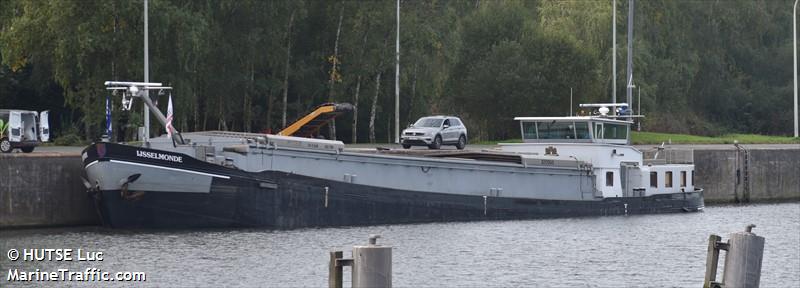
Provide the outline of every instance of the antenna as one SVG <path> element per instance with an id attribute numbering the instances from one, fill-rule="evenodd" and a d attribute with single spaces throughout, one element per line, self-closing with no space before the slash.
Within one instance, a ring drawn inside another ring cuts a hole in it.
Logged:
<path id="1" fill-rule="evenodd" d="M 159 122 L 166 128 L 166 118 L 150 99 L 148 91 L 153 90 L 157 91 L 158 95 L 164 95 L 165 90 L 170 90 L 170 96 L 171 94 L 172 87 L 162 86 L 162 83 L 152 82 L 137 82 L 115 81 L 106 81 L 104 84 L 107 90 L 111 90 L 115 92 L 120 91 L 122 92 L 122 102 L 124 110 L 130 110 L 131 109 L 134 98 L 141 98 L 145 107 L 150 109 L 144 109 L 154 114 Z M 172 140 L 181 144 L 185 144 L 182 138 L 176 130 Z"/>
<path id="2" fill-rule="evenodd" d="M 573 101 L 573 89 L 574 88 L 570 87 L 570 101 L 569 112 L 569 116 L 573 116 L 573 107 L 572 109 Z"/>
<path id="3" fill-rule="evenodd" d="M 579 104 L 579 107 L 583 108 L 602 107 L 626 107 L 629 105 L 626 103 L 586 103 L 582 104 Z"/>
<path id="4" fill-rule="evenodd" d="M 610 109 L 617 107 L 626 109 L 629 107 L 628 103 L 589 103 L 587 104 L 579 104 L 579 107 L 584 108 L 598 108 L 597 111 L 602 117 L 609 117 L 608 113 L 617 109 Z M 628 113 L 624 115 L 622 114 L 617 115 L 613 113 L 611 115 L 612 118 L 643 118 L 643 115 L 632 115 L 632 113 Z"/>

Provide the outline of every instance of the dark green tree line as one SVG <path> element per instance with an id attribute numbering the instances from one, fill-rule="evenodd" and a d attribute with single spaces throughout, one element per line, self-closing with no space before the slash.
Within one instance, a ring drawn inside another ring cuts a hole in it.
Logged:
<path id="1" fill-rule="evenodd" d="M 395 1 L 150 0 L 149 7 L 150 79 L 173 86 L 177 128 L 183 131 L 220 130 L 274 132 L 322 102 L 352 102 L 358 109 L 336 121 L 335 138 L 355 142 L 392 140 L 394 112 Z M 402 0 L 401 5 L 401 96 L 400 118 L 403 125 L 428 114 L 459 114 L 470 128 L 474 139 L 518 138 L 518 126 L 511 120 L 516 116 L 560 116 L 569 114 L 569 92 L 574 91 L 574 103 L 611 101 L 611 11 L 617 8 L 618 54 L 617 99 L 625 99 L 625 76 L 627 1 L 617 1 L 618 7 L 611 7 L 611 1 L 484 1 Z M 649 130 L 703 134 L 738 132 L 788 135 L 792 126 L 791 1 L 637 1 L 635 21 L 634 80 L 646 118 L 644 127 Z M 55 134 L 76 133 L 89 140 L 103 133 L 106 90 L 101 84 L 107 80 L 143 80 L 143 1 L 113 0 L 61 0 L 55 1 L 5 0 L 0 5 L 0 107 L 53 111 Z M 115 125 L 140 126 L 142 121 L 140 104 L 130 112 L 114 111 Z M 159 96 L 159 107 L 166 108 L 166 96 Z"/>

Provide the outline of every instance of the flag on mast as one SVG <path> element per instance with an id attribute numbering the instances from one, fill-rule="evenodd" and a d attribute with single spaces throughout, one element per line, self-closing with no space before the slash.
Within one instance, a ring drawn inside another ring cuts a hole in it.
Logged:
<path id="1" fill-rule="evenodd" d="M 167 110 L 166 123 L 166 128 L 168 136 L 171 138 L 173 133 L 174 128 L 172 123 L 173 119 L 173 107 L 172 103 L 171 94 L 169 97 Z"/>
<path id="2" fill-rule="evenodd" d="M 112 139 L 112 126 L 111 107 L 110 96 L 107 95 L 106 102 L 106 134 L 108 138 L 108 139 Z"/>

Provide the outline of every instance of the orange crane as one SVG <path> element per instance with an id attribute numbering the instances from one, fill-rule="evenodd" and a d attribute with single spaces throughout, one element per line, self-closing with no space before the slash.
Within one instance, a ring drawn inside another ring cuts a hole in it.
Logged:
<path id="1" fill-rule="evenodd" d="M 325 103 L 316 107 L 313 111 L 297 120 L 279 132 L 277 135 L 303 137 L 312 137 L 318 134 L 319 130 L 330 122 L 336 117 L 345 112 L 349 112 L 354 110 L 352 105 L 348 103 Z"/>

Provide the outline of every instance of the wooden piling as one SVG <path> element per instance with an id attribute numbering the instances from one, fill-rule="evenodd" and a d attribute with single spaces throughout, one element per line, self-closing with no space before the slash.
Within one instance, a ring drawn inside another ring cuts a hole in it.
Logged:
<path id="1" fill-rule="evenodd" d="M 711 288 L 712 282 L 716 282 L 716 274 L 718 265 L 719 255 L 719 250 L 717 247 L 717 243 L 721 241 L 721 237 L 713 234 L 709 236 L 706 269 L 704 283 L 703 288 Z"/>
<path id="2" fill-rule="evenodd" d="M 752 224 L 747 226 L 745 231 L 731 234 L 727 242 L 721 242 L 721 237 L 713 234 L 709 236 L 705 278 L 703 287 L 708 288 L 731 287 L 759 287 L 761 268 L 765 239 L 752 233 L 752 229 L 756 226 Z M 720 250 L 725 250 L 726 254 L 724 268 L 723 279 L 722 283 L 716 281 L 716 277 Z"/>
<path id="3" fill-rule="evenodd" d="M 330 251 L 329 274 L 329 288 L 343 288 L 343 266 L 339 265 L 338 260 L 343 258 L 343 251 Z"/>

